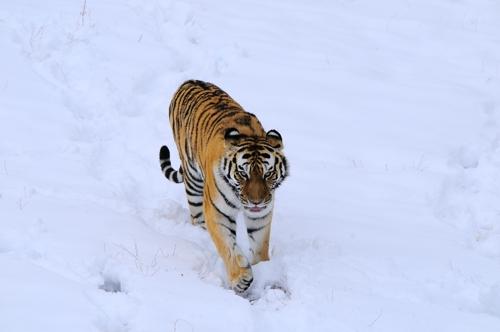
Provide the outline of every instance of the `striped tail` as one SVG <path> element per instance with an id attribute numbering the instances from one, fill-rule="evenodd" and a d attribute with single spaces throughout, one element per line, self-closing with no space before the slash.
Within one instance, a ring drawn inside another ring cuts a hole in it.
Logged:
<path id="1" fill-rule="evenodd" d="M 182 183 L 183 181 L 183 176 L 182 167 L 180 167 L 179 171 L 176 171 L 171 165 L 170 158 L 170 154 L 169 150 L 167 146 L 162 146 L 160 150 L 159 157 L 161 168 L 162 171 L 166 178 L 176 183 Z"/>

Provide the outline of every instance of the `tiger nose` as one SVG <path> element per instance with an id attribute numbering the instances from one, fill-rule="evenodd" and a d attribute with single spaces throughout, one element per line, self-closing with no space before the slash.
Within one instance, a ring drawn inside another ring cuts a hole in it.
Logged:
<path id="1" fill-rule="evenodd" d="M 263 203 L 263 199 L 253 199 L 251 198 L 249 199 L 250 203 L 251 203 L 255 205 L 261 205 L 259 204 Z"/>

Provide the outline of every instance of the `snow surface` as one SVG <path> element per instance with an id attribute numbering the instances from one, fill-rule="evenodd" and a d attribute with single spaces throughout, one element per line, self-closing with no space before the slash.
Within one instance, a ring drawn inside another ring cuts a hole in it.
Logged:
<path id="1" fill-rule="evenodd" d="M 0 9 L 0 332 L 270 331 L 500 331 L 500 2 L 491 0 L 407 1 L 385 0 L 290 1 L 114 0 L 63 1 L 3 0 Z M 165 181 L 156 156 L 162 143 L 174 147 L 167 115 L 168 102 L 179 83 L 188 78 L 204 79 L 220 85 L 248 110 L 258 115 L 266 129 L 277 128 L 284 138 L 292 174 L 278 191 L 272 234 L 272 259 L 254 267 L 255 283 L 247 299 L 227 290 L 224 268 L 207 233 L 190 225 L 182 186 Z"/>

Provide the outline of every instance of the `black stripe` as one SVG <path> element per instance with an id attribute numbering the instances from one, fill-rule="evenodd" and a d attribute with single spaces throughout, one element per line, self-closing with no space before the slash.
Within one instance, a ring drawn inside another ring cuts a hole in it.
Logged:
<path id="1" fill-rule="evenodd" d="M 210 107 L 207 107 L 207 105 L 205 105 L 205 112 L 202 112 L 199 117 L 198 121 L 198 125 L 195 131 L 198 131 L 198 129 L 203 129 L 203 134 L 202 139 L 207 137 L 204 134 L 209 127 L 209 125 L 212 121 L 212 118 L 217 115 L 217 112 L 210 112 Z"/>
<path id="2" fill-rule="evenodd" d="M 204 189 L 204 182 L 203 180 L 199 180 L 192 178 L 190 178 L 192 184 L 198 187 L 202 190 Z"/>
<path id="3" fill-rule="evenodd" d="M 170 177 L 172 173 L 173 171 L 174 173 L 174 169 L 173 168 L 169 168 L 165 171 L 165 175 L 169 180 L 170 178 Z"/>
<path id="4" fill-rule="evenodd" d="M 204 188 L 203 185 L 199 185 L 200 182 L 197 183 L 196 180 L 191 179 L 187 179 L 189 180 L 190 188 L 194 190 L 201 191 L 199 192 L 203 191 Z M 204 183 L 202 182 L 201 182 L 202 184 Z"/>
<path id="5" fill-rule="evenodd" d="M 192 179 L 193 179 L 197 176 L 191 172 L 193 171 L 188 167 L 187 174 L 186 173 L 187 177 L 187 178 Z"/>
<path id="6" fill-rule="evenodd" d="M 171 164 L 170 160 L 165 160 L 167 161 L 161 161 L 161 169 L 163 169 L 169 166 L 171 166 Z"/>
<path id="7" fill-rule="evenodd" d="M 175 172 L 173 178 L 174 182 L 178 183 L 182 182 L 179 178 L 179 172 Z"/>
<path id="8" fill-rule="evenodd" d="M 250 220 L 260 220 L 265 218 L 273 211 L 271 210 L 270 212 L 265 215 L 261 217 L 254 217 L 256 218 L 246 216 L 246 218 L 248 218 Z"/>
<path id="9" fill-rule="evenodd" d="M 236 222 L 236 221 L 221 211 L 217 206 L 217 204 L 216 206 L 210 197 L 210 200 L 211 204 L 212 204 L 219 214 L 223 215 L 227 220 L 233 224 L 237 223 Z"/>
<path id="10" fill-rule="evenodd" d="M 218 223 L 219 226 L 221 226 L 230 231 L 233 236 L 236 236 L 236 230 L 235 230 L 228 226 L 222 223 Z"/>
<path id="11" fill-rule="evenodd" d="M 247 232 L 250 234 L 252 234 L 253 233 L 261 230 L 268 226 L 267 224 L 265 225 L 260 227 L 254 228 L 247 228 Z"/>
<path id="12" fill-rule="evenodd" d="M 246 279 L 241 280 L 239 284 L 236 285 L 236 290 L 240 292 L 243 292 L 248 289 L 249 285 L 253 282 L 253 277 L 249 278 L 251 279 L 245 280 Z"/>
<path id="13" fill-rule="evenodd" d="M 237 151 L 235 152 L 238 154 L 245 152 L 247 150 L 252 150 L 253 146 L 252 147 L 250 143 L 244 143 L 239 146 Z"/>
<path id="14" fill-rule="evenodd" d="M 184 148 L 188 159 L 192 158 L 191 157 L 189 151 L 190 153 L 188 143 L 189 139 L 188 141 L 186 138 Z"/>
<path id="15" fill-rule="evenodd" d="M 200 211 L 200 212 L 193 216 L 193 215 L 190 216 L 194 219 L 195 219 L 199 218 L 203 213 L 203 211 Z"/>
<path id="16" fill-rule="evenodd" d="M 222 197 L 227 205 L 234 209 L 238 208 L 237 207 L 235 204 L 228 200 L 226 196 L 223 193 L 216 183 L 216 189 L 217 189 L 219 193 Z"/>
<path id="17" fill-rule="evenodd" d="M 207 128 L 209 123 L 211 123 L 213 118 L 219 114 L 221 114 L 218 112 L 203 112 L 198 120 L 198 121 L 200 125 L 199 127 L 202 128 Z M 213 108 L 214 104 L 215 103 L 211 103 L 208 105 L 206 105 L 206 108 L 211 109 L 209 108 Z M 209 99 L 206 99 L 208 100 L 213 97 L 211 95 Z"/>
<path id="18" fill-rule="evenodd" d="M 208 128 L 208 133 L 207 137 L 209 138 L 212 137 L 215 131 L 218 127 L 217 125 L 221 122 L 220 121 L 227 117 L 229 117 L 233 116 L 239 112 L 241 112 L 241 110 L 237 109 L 239 110 L 219 112 L 221 113 L 220 114 L 216 119 L 214 119 L 211 125 L 212 126 Z"/>
<path id="19" fill-rule="evenodd" d="M 239 284 L 249 285 L 253 280 L 253 277 L 249 278 L 251 279 L 245 280 L 247 279 L 242 279 Z"/>
<path id="20" fill-rule="evenodd" d="M 185 182 L 187 187 L 191 192 L 195 192 L 199 194 L 202 194 L 202 190 L 199 189 L 204 189 L 193 185 L 189 179 L 188 177 Z"/>
<path id="21" fill-rule="evenodd" d="M 199 174 L 197 169 L 193 166 L 191 162 L 188 162 L 188 167 L 187 172 L 193 180 L 197 180 L 199 183 L 200 181 L 202 182 L 200 177 L 197 175 Z"/>
<path id="22" fill-rule="evenodd" d="M 191 133 L 192 133 L 192 141 L 195 142 L 195 145 L 199 145 L 204 142 L 203 141 L 204 136 L 201 130 L 197 130 L 200 128 L 205 128 L 205 125 L 201 123 L 204 121 L 203 117 L 204 115 L 210 113 L 208 112 L 204 112 L 200 114 L 197 120 L 197 123 L 194 129 Z M 202 96 L 198 97 L 197 101 L 197 106 L 198 108 L 202 108 L 206 110 L 211 108 L 212 107 L 206 105 L 206 103 L 213 97 L 210 95 L 205 95 L 207 96 Z M 202 98 L 199 97 L 204 97 Z"/>
<path id="23" fill-rule="evenodd" d="M 194 206 L 202 206 L 203 202 L 197 202 L 199 203 L 192 202 L 188 200 L 189 205 Z"/>
<path id="24" fill-rule="evenodd" d="M 222 177 L 224 181 L 233 191 L 235 195 L 239 195 L 237 193 L 237 189 L 234 185 L 230 183 L 228 179 L 224 176 L 222 174 L 221 178 Z"/>
<path id="25" fill-rule="evenodd" d="M 187 187 L 185 190 L 186 194 L 190 196 L 200 197 L 203 195 L 200 193 L 190 191 Z"/>

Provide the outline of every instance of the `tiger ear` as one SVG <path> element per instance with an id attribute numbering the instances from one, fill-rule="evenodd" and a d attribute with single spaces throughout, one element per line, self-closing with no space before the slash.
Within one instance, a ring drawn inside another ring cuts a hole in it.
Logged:
<path id="1" fill-rule="evenodd" d="M 279 149 L 283 148 L 283 144 L 281 135 L 277 130 L 271 129 L 273 130 L 269 130 L 266 134 L 266 138 L 271 144 L 275 148 Z"/>
<path id="2" fill-rule="evenodd" d="M 231 139 L 237 139 L 241 137 L 241 135 L 237 129 L 235 128 L 230 128 L 225 131 L 224 137 L 226 140 Z"/>

